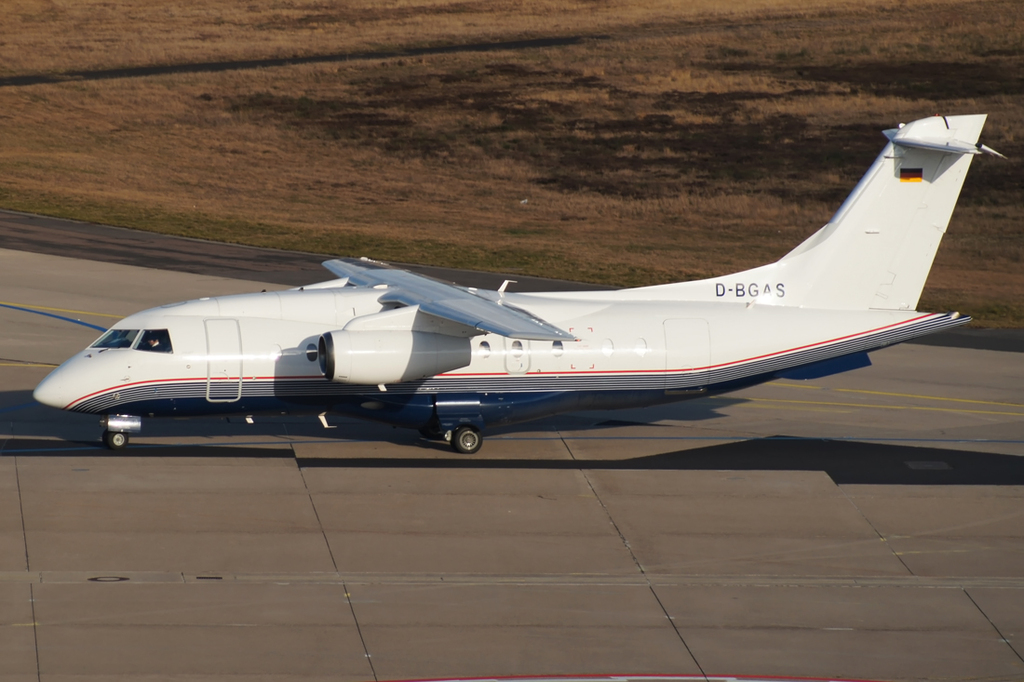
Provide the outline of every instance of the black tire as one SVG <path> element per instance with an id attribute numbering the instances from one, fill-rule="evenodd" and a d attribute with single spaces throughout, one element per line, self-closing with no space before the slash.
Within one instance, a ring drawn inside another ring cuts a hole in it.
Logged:
<path id="1" fill-rule="evenodd" d="M 129 443 L 129 433 L 119 432 L 104 431 L 103 436 L 103 440 L 106 446 L 112 450 L 121 450 L 127 447 Z"/>
<path id="2" fill-rule="evenodd" d="M 479 430 L 472 426 L 468 425 L 463 425 L 456 428 L 452 434 L 451 445 L 454 450 L 459 453 L 468 455 L 476 453 L 482 445 L 483 440 Z"/>

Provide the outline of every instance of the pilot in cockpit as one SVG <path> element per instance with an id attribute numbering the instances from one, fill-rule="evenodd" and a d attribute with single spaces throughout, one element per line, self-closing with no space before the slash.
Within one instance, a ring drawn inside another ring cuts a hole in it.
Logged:
<path id="1" fill-rule="evenodd" d="M 162 353 L 173 353 L 169 334 L 167 330 L 162 329 L 160 330 L 143 330 L 142 337 L 136 347 L 139 350 Z"/>

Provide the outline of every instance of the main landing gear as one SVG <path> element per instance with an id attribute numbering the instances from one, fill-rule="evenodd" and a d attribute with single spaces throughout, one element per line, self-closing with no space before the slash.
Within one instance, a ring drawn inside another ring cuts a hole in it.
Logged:
<path id="1" fill-rule="evenodd" d="M 454 451 L 460 454 L 473 454 L 481 449 L 483 438 L 478 428 L 468 424 L 463 424 L 451 430 L 445 431 L 436 421 L 420 428 L 419 432 L 425 439 L 438 441 L 443 440 L 448 442 Z"/>
<path id="2" fill-rule="evenodd" d="M 450 441 L 451 447 L 457 452 L 461 454 L 473 454 L 477 452 L 482 445 L 483 438 L 479 430 L 473 426 L 464 424 L 458 427 L 451 432 Z"/>

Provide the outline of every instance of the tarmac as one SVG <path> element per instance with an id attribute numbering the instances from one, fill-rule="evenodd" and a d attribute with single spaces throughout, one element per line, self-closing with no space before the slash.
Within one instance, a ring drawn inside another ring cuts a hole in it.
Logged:
<path id="1" fill-rule="evenodd" d="M 259 272 L 308 272 L 272 252 L 232 253 L 217 275 L 217 258 L 203 243 L 178 240 L 163 249 L 187 264 L 190 251 L 209 268 L 205 274 L 88 259 L 88 248 L 65 247 L 79 258 L 0 248 L 0 680 L 392 680 L 416 678 L 581 675 L 771 676 L 892 680 L 1021 680 L 1024 671 L 1024 353 L 949 346 L 901 345 L 872 354 L 873 367 L 809 382 L 779 381 L 725 396 L 642 410 L 570 414 L 489 432 L 480 454 L 464 458 L 411 432 L 332 416 L 325 430 L 315 417 L 147 420 L 127 451 L 103 450 L 97 418 L 39 407 L 30 396 L 35 383 L 121 316 L 170 301 L 289 285 Z M 306 283 L 330 277 L 311 268 Z"/>

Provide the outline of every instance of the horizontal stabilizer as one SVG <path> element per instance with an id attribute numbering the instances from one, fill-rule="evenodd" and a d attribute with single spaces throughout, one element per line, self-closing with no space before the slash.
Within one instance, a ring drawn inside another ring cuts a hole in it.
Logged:
<path id="1" fill-rule="evenodd" d="M 1004 155 L 979 142 L 971 143 L 956 139 L 933 137 L 926 137 L 913 134 L 913 129 L 905 126 L 901 128 L 884 131 L 884 135 L 895 145 L 906 148 L 927 150 L 947 153 L 976 155 L 986 153 L 1006 159 Z"/>

